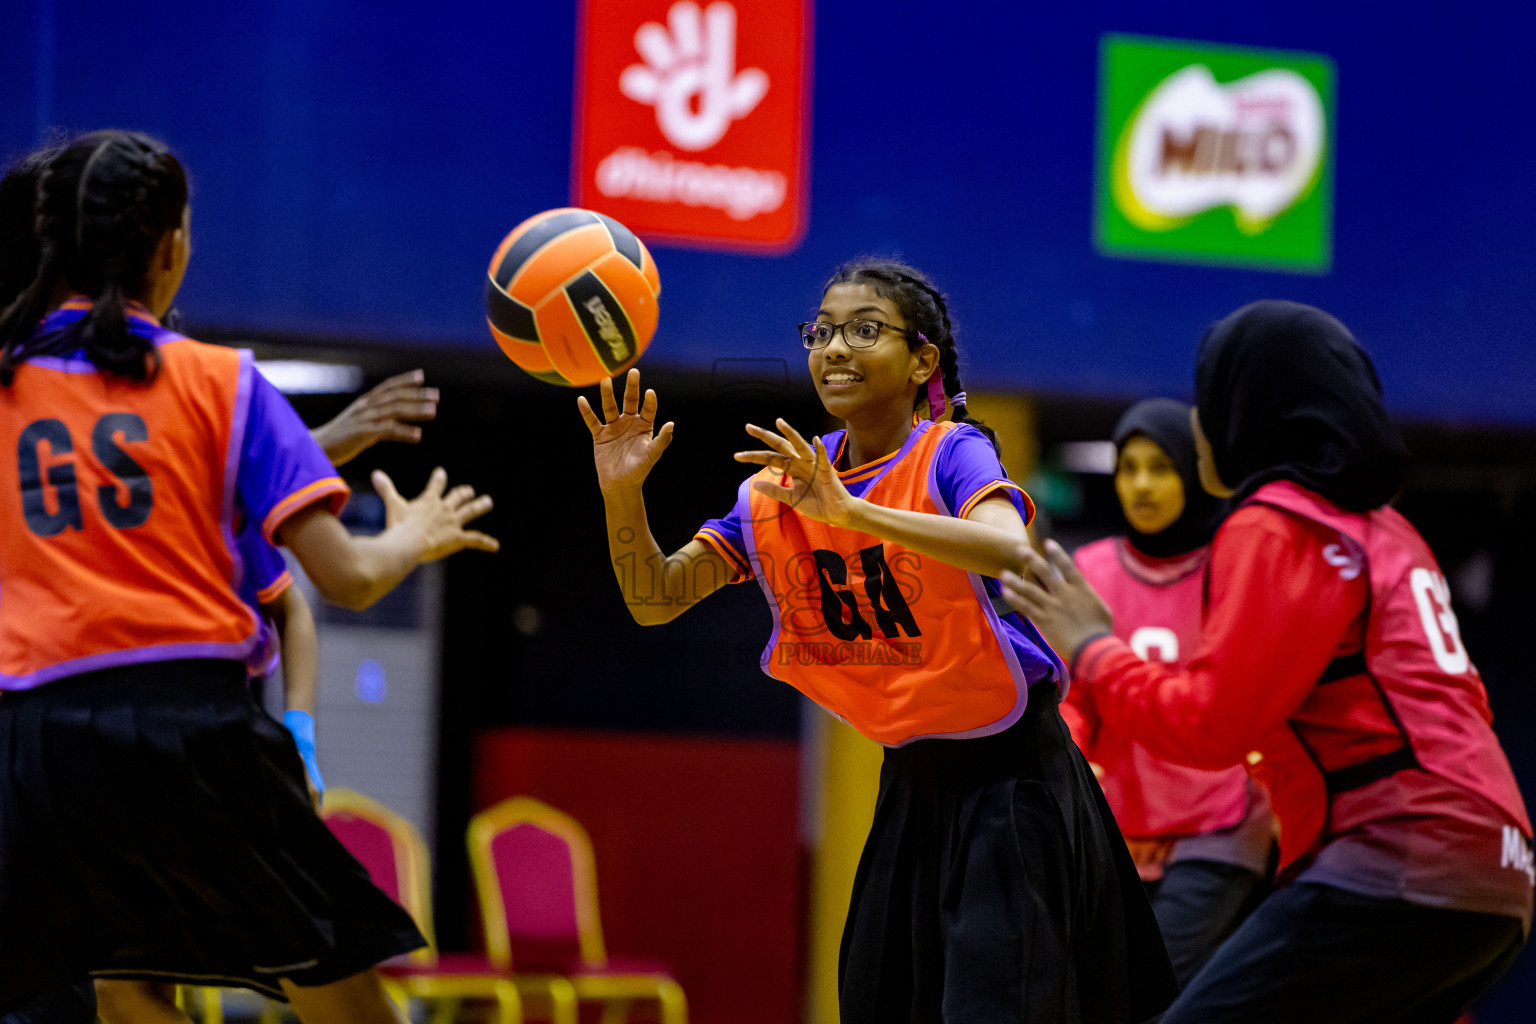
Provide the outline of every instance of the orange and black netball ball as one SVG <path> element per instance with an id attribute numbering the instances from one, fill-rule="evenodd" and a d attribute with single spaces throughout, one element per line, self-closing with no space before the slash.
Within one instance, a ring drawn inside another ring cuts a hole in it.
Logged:
<path id="1" fill-rule="evenodd" d="M 569 386 L 586 386 L 626 371 L 645 352 L 658 322 L 659 275 L 649 250 L 633 232 L 612 218 L 586 209 L 561 208 L 544 211 L 522 222 L 503 239 L 491 259 L 486 287 L 487 318 L 493 337 L 513 362 L 539 380 Z"/>

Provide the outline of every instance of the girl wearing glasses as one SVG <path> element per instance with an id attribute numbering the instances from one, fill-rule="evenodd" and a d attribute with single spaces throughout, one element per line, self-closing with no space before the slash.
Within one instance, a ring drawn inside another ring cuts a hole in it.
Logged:
<path id="1" fill-rule="evenodd" d="M 990 433 L 966 414 L 951 323 L 943 297 L 918 270 L 890 261 L 865 261 L 842 266 L 827 283 L 816 319 L 799 327 L 814 384 L 828 412 L 847 428 L 809 442 L 787 422 L 745 429 L 764 446 L 735 457 L 763 468 L 741 485 L 734 508 L 667 557 L 649 530 L 640 486 L 673 436 L 672 422 L 654 430 L 657 400 L 631 369 L 620 409 L 610 381 L 602 384 L 602 419 L 580 398 L 606 508 L 610 551 L 622 587 L 627 565 L 659 565 L 658 589 L 627 603 L 640 624 L 666 623 L 726 583 L 757 579 L 775 619 L 761 666 L 886 748 L 874 823 L 856 877 L 840 963 L 841 1019 L 853 1022 L 1077 1019 L 1112 1022 L 1145 1020 L 1165 1008 L 1176 988 L 1154 918 L 1113 818 L 1057 710 L 1066 670 L 1028 621 L 1000 606 L 997 576 L 1016 565 L 1033 504 L 1002 470 Z"/>

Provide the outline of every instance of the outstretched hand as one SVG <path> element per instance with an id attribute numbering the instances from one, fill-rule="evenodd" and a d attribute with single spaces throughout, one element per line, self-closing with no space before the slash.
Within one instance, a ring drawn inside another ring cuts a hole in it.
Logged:
<path id="1" fill-rule="evenodd" d="M 491 510 L 493 503 L 489 495 L 476 495 L 473 487 L 463 484 L 446 491 L 447 476 L 445 470 L 439 467 L 434 469 L 425 488 L 416 498 L 409 500 L 402 497 L 389 477 L 381 471 L 373 471 L 372 481 L 385 506 L 386 529 L 402 526 L 418 531 L 423 539 L 424 550 L 417 560 L 422 563 L 440 559 L 463 549 L 473 549 L 493 552 L 499 550 L 499 541 L 481 532 L 464 528 L 466 524 Z"/>
<path id="2" fill-rule="evenodd" d="M 829 456 L 820 437 L 809 443 L 783 417 L 774 421 L 782 434 L 751 424 L 746 425 L 747 432 L 769 446 L 769 450 L 738 451 L 734 457 L 737 461 L 764 465 L 782 475 L 778 483 L 766 480 L 754 481 L 753 488 L 768 497 L 776 499 L 794 508 L 816 521 L 842 527 L 855 516 L 859 500 L 851 495 L 833 470 Z"/>
<path id="3" fill-rule="evenodd" d="M 1004 572 L 1000 578 L 1003 597 L 1013 609 L 1030 620 L 1053 649 L 1068 659 L 1088 640 L 1113 631 L 1113 617 L 1108 607 L 1084 578 L 1066 551 L 1056 541 L 1046 541 L 1045 554 L 1023 545 L 1019 553 L 1026 574 Z"/>
<path id="4" fill-rule="evenodd" d="M 639 488 L 672 439 L 674 424 L 669 421 L 653 433 L 658 401 L 654 390 L 646 390 L 641 400 L 639 369 L 632 369 L 627 373 L 622 412 L 615 397 L 612 379 L 605 379 L 599 386 L 604 418 L 599 419 L 584 396 L 577 397 L 578 409 L 593 438 L 595 463 L 600 487 L 605 493 Z"/>
<path id="5" fill-rule="evenodd" d="M 1155 881 L 1163 877 L 1168 859 L 1179 839 L 1173 837 L 1144 839 L 1126 838 L 1126 845 L 1136 866 L 1139 875 L 1144 882 Z"/>
<path id="6" fill-rule="evenodd" d="M 313 437 L 334 465 L 340 466 L 379 441 L 388 440 L 415 444 L 422 436 L 421 428 L 415 424 L 435 418 L 439 397 L 439 389 L 422 386 L 424 375 L 420 369 L 390 377 L 355 400 L 336 417 L 311 431 Z"/>

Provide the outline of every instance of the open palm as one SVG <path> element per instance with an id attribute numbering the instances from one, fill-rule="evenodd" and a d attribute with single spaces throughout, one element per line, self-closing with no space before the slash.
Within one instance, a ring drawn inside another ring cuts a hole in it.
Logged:
<path id="1" fill-rule="evenodd" d="M 754 490 L 780 501 L 816 521 L 836 526 L 844 525 L 852 517 L 857 500 L 851 496 L 831 466 L 831 460 L 820 437 L 809 442 L 784 419 L 780 418 L 775 422 L 782 434 L 748 423 L 746 429 L 749 434 L 770 446 L 767 450 L 743 451 L 735 453 L 735 460 L 763 465 L 781 474 L 781 481 L 756 480 L 753 485 Z"/>
<path id="2" fill-rule="evenodd" d="M 577 398 L 578 408 L 593 438 L 595 464 L 601 489 L 605 492 L 639 487 L 672 439 L 674 424 L 669 421 L 658 430 L 653 429 L 658 401 L 655 392 L 647 389 L 641 401 L 639 369 L 631 369 L 627 374 L 622 413 L 615 397 L 612 380 L 604 380 L 600 386 L 603 416 L 600 420 L 583 395 Z"/>

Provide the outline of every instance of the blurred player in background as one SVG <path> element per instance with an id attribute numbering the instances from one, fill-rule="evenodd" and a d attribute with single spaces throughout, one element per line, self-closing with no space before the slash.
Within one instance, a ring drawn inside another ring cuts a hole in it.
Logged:
<path id="1" fill-rule="evenodd" d="M 1528 812 L 1491 724 L 1486 692 L 1461 640 L 1444 576 L 1416 530 L 1388 504 L 1401 485 L 1406 450 L 1382 403 L 1380 384 L 1370 360 L 1344 326 L 1320 309 L 1268 300 L 1243 307 L 1211 327 L 1199 347 L 1194 427 L 1205 488 L 1236 503 L 1211 545 L 1202 639 L 1186 669 L 1142 659 L 1114 634 L 1111 612 L 1058 546 L 1021 551 L 1032 578 L 1006 577 L 1007 599 L 1073 660 L 1075 677 L 1092 686 L 1097 706 L 1159 758 L 1215 770 L 1244 762 L 1268 787 L 1279 830 L 1281 885 L 1222 946 L 1164 1016 L 1163 1024 L 1334 1022 L 1450 1022 L 1511 965 L 1525 941 L 1532 915 L 1533 869 Z"/>
<path id="2" fill-rule="evenodd" d="M 1238 766 L 1215 772 L 1180 766 L 1157 757 L 1132 738 L 1133 728 L 1100 713 L 1091 680 L 1075 679 L 1061 710 L 1078 744 L 1094 767 L 1148 889 L 1175 970 L 1184 985 L 1264 896 L 1274 838 L 1267 793 Z M 1201 601 L 1210 541 L 1227 507 L 1200 487 L 1188 405 L 1156 397 L 1134 405 L 1121 418 L 1112 435 L 1116 449 L 1115 490 L 1127 524 L 1127 533 L 1083 546 L 1073 556 L 1081 572 L 1113 612 L 1115 633 L 1140 657 L 1183 669 L 1196 651 L 1200 634 Z"/>

